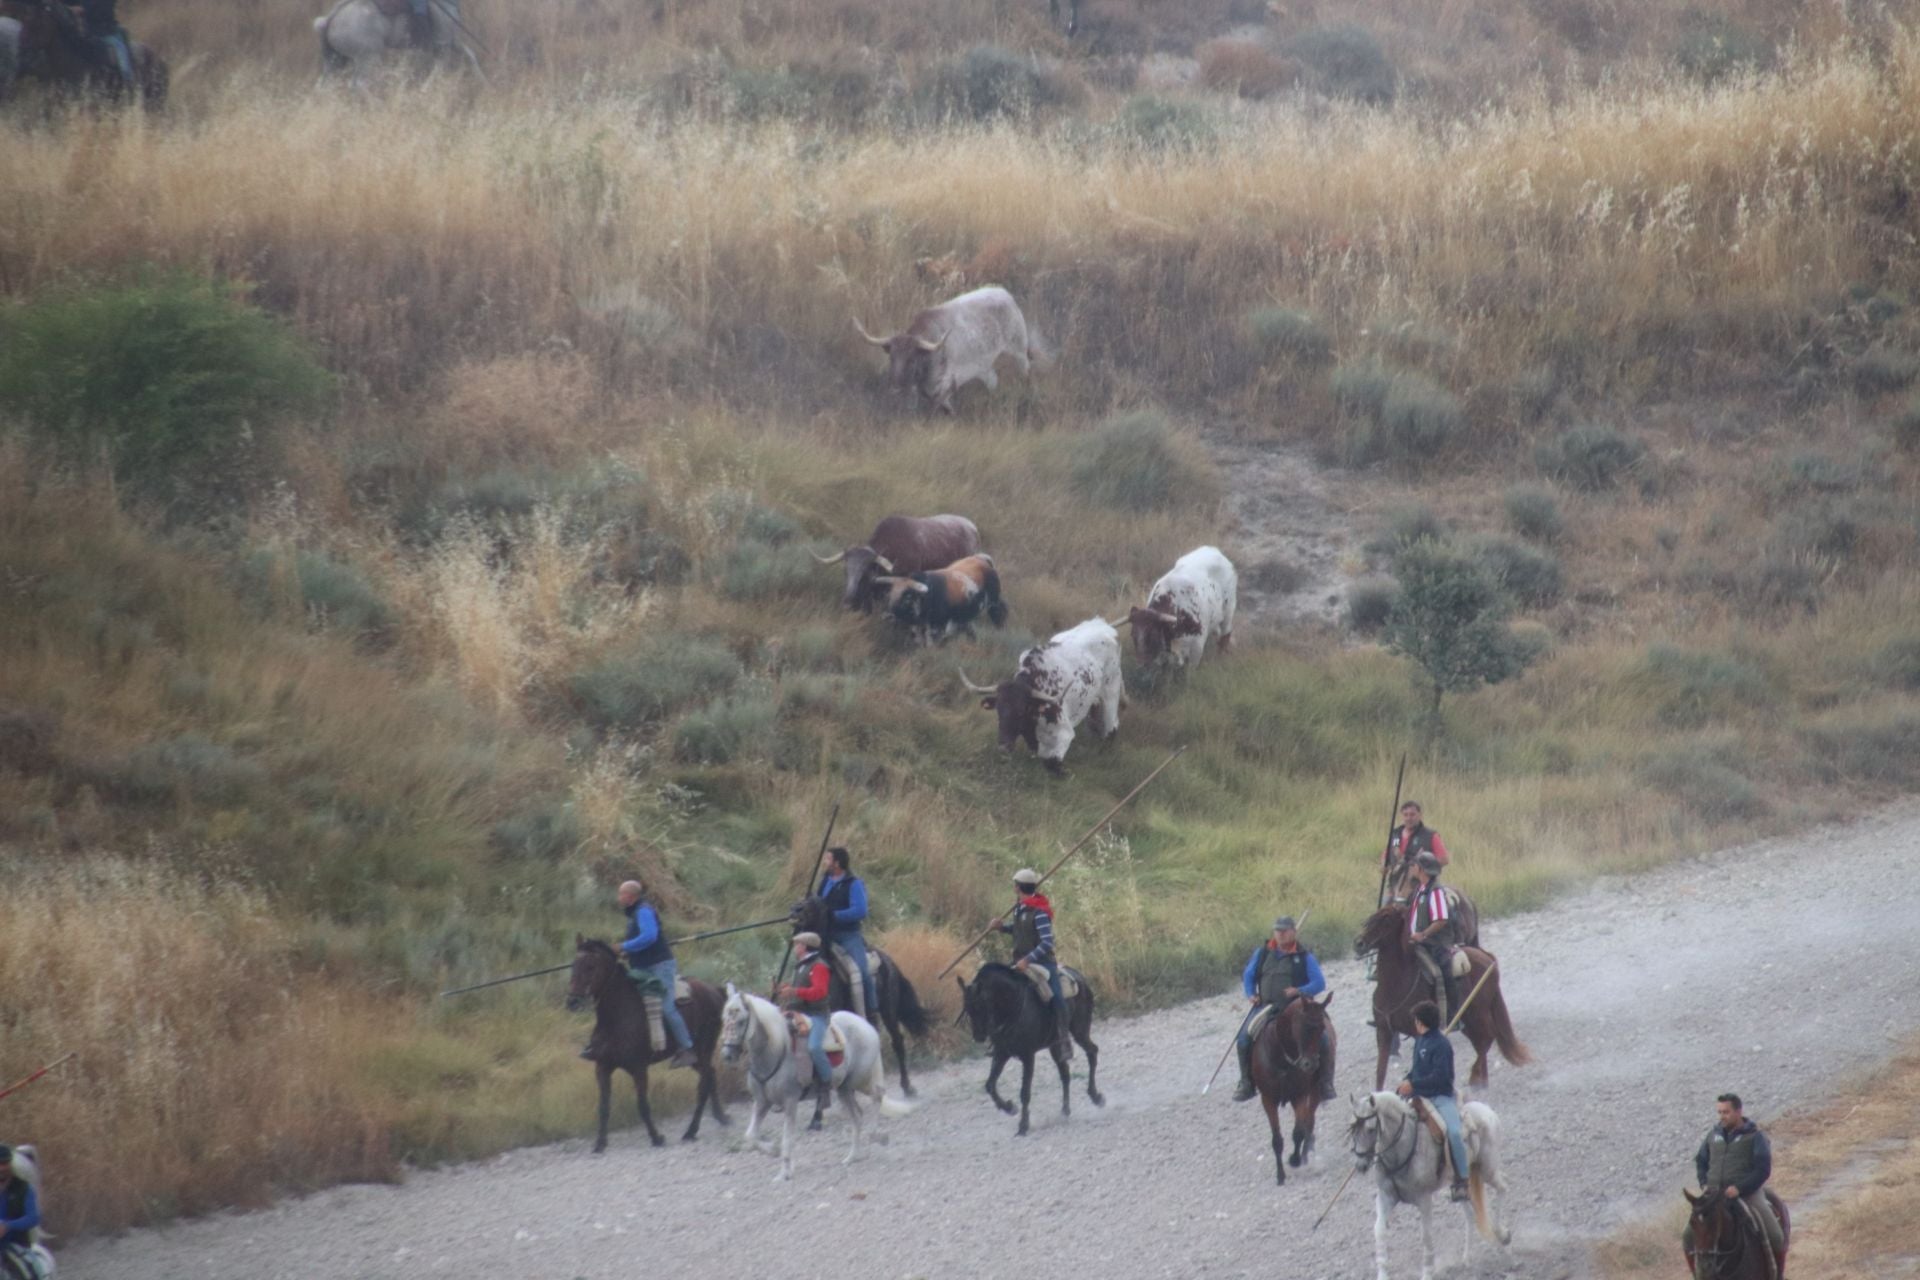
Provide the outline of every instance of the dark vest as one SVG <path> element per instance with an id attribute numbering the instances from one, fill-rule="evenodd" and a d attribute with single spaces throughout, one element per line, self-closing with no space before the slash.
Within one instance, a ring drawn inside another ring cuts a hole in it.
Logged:
<path id="1" fill-rule="evenodd" d="M 857 878 L 848 875 L 837 882 L 820 896 L 831 913 L 852 908 L 852 888 Z M 862 927 L 859 921 L 848 924 L 837 923 L 830 914 L 825 926 L 833 934 L 860 933 Z"/>
<path id="2" fill-rule="evenodd" d="M 659 934 L 653 944 L 641 951 L 629 954 L 626 962 L 634 968 L 645 968 L 672 960 L 673 956 L 664 925 L 655 907 L 654 915 L 659 926 Z M 625 911 L 629 921 L 628 939 L 636 935 L 637 929 L 637 913 L 644 904 L 637 902 L 634 907 Z"/>
<path id="3" fill-rule="evenodd" d="M 1424 891 L 1417 888 L 1411 889 L 1413 918 L 1412 931 L 1417 933 L 1433 924 L 1429 894 L 1445 895 L 1445 890 L 1436 879 Z M 1450 942 L 1454 933 L 1453 917 L 1450 913 L 1446 921 L 1446 927 L 1434 934 L 1428 942 L 1443 944 Z M 1451 908 L 1453 904 L 1449 902 L 1447 907 Z"/>
<path id="4" fill-rule="evenodd" d="M 1290 954 L 1262 945 L 1255 983 L 1256 993 L 1263 1002 L 1277 1006 L 1285 1002 L 1284 991 L 1290 987 L 1298 989 L 1308 981 L 1307 954 L 1304 948 Z"/>
<path id="5" fill-rule="evenodd" d="M 1022 958 L 1033 953 L 1041 944 L 1038 926 L 1036 922 L 1037 910 L 1022 904 L 1016 906 L 1010 927 L 1015 959 Z"/>
<path id="6" fill-rule="evenodd" d="M 1707 1184 L 1714 1187 L 1737 1185 L 1751 1174 L 1754 1160 L 1754 1140 L 1758 1130 L 1747 1130 L 1730 1135 L 1717 1123 L 1708 1136 L 1708 1152 L 1709 1156 Z"/>
<path id="7" fill-rule="evenodd" d="M 1396 855 L 1394 846 L 1401 841 L 1404 827 L 1396 828 L 1389 846 L 1389 855 L 1396 858 L 1397 862 L 1408 862 L 1422 852 L 1431 852 L 1434 831 L 1423 823 L 1405 840 L 1405 847 L 1398 850 Z"/>
<path id="8" fill-rule="evenodd" d="M 795 990 L 808 986 L 812 982 L 815 967 L 828 963 L 820 953 L 814 951 L 801 961 L 796 971 Z M 792 1006 L 796 1011 L 807 1014 L 831 1014 L 831 978 L 829 979 L 829 998 L 819 1000 L 793 999 Z"/>
<path id="9" fill-rule="evenodd" d="M 0 1201 L 4 1202 L 4 1217 L 9 1220 L 16 1220 L 25 1215 L 27 1206 L 28 1184 L 17 1176 L 11 1176 L 5 1185 L 4 1190 L 0 1190 Z M 28 1242 L 25 1238 L 15 1238 L 10 1234 L 6 1241 L 24 1248 Z"/>

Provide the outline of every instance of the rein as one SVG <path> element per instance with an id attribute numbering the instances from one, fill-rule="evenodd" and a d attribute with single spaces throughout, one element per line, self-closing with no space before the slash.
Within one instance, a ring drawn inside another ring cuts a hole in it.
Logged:
<path id="1" fill-rule="evenodd" d="M 1377 1162 L 1390 1181 L 1397 1182 L 1400 1175 L 1410 1167 L 1418 1152 L 1418 1134 L 1417 1121 L 1411 1113 L 1397 1122 L 1393 1135 L 1383 1141 L 1380 1135 L 1382 1117 L 1377 1105 L 1372 1118 L 1356 1121 L 1356 1128 L 1371 1125 L 1376 1133 L 1375 1149 L 1364 1157 L 1369 1165 Z M 1410 1125 L 1415 1128 L 1414 1139 L 1405 1158 L 1389 1168 L 1388 1156 L 1398 1144 L 1402 1135 Z M 1350 1152 L 1358 1159 L 1363 1157 L 1355 1143 L 1350 1143 Z"/>
<path id="2" fill-rule="evenodd" d="M 1729 1207 L 1721 1206 L 1723 1210 L 1718 1221 L 1714 1222 L 1714 1234 L 1713 1247 L 1706 1249 L 1695 1247 L 1692 1253 L 1694 1274 L 1704 1280 L 1701 1270 L 1703 1262 L 1712 1259 L 1710 1277 L 1717 1277 L 1733 1273 L 1744 1258 L 1748 1237 Z M 1723 1248 L 1720 1243 L 1725 1236 L 1731 1226 L 1734 1244 Z"/>

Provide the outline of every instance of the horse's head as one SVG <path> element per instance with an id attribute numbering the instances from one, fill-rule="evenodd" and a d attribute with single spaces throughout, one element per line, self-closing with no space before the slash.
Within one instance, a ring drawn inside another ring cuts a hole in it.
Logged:
<path id="1" fill-rule="evenodd" d="M 1712 1188 L 1697 1196 L 1683 1189 L 1682 1194 L 1692 1207 L 1688 1227 L 1688 1250 L 1696 1278 L 1704 1280 L 1718 1273 L 1720 1263 L 1738 1250 L 1739 1238 L 1737 1230 L 1728 1230 L 1733 1222 L 1726 1194 Z"/>
<path id="2" fill-rule="evenodd" d="M 815 932 L 825 938 L 830 931 L 830 918 L 825 900 L 817 897 L 809 897 L 795 902 L 790 909 L 789 919 L 796 932 Z"/>
<path id="3" fill-rule="evenodd" d="M 742 1053 L 751 1018 L 744 995 L 729 981 L 726 985 L 726 1000 L 723 1007 L 720 1043 L 723 1060 L 729 1063 L 737 1061 Z"/>
<path id="4" fill-rule="evenodd" d="M 979 989 L 979 979 L 977 973 L 975 983 L 969 984 L 955 975 L 962 999 L 962 1008 L 960 1016 L 968 1022 L 972 1036 L 976 1043 L 986 1042 L 989 1032 L 990 1018 L 985 993 Z"/>
<path id="5" fill-rule="evenodd" d="M 1349 1098 L 1356 1117 L 1349 1127 L 1349 1145 L 1359 1171 L 1366 1171 L 1376 1158 L 1379 1136 L 1380 1106 L 1378 1095 L 1363 1089 L 1357 1089 Z"/>
<path id="6" fill-rule="evenodd" d="M 599 939 L 588 939 L 576 934 L 576 953 L 572 964 L 566 1007 L 570 1012 L 577 1012 L 589 1002 L 598 1002 L 609 977 L 616 971 L 618 964 L 611 947 Z"/>
<path id="7" fill-rule="evenodd" d="M 1388 949 L 1390 944 L 1400 938 L 1404 928 L 1404 912 L 1397 907 L 1386 907 L 1376 912 L 1366 921 L 1355 943 L 1355 956 L 1363 958 L 1370 953 Z"/>

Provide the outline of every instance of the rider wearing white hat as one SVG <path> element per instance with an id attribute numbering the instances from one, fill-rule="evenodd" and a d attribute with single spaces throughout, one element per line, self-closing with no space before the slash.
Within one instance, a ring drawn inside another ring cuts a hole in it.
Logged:
<path id="1" fill-rule="evenodd" d="M 794 934 L 791 940 L 796 964 L 795 980 L 791 985 L 783 985 L 780 991 L 785 1007 L 806 1017 L 810 1025 L 808 1049 L 814 1070 L 814 1086 L 820 1107 L 830 1106 L 832 1069 L 825 1050 L 825 1040 L 830 1024 L 830 998 L 831 966 L 821 952 L 822 940 L 816 932 L 804 931 Z"/>
<path id="2" fill-rule="evenodd" d="M 1070 1016 L 1063 996 L 1053 928 L 1053 909 L 1048 899 L 1039 892 L 1040 876 L 1029 867 L 1014 873 L 1013 881 L 1018 897 L 1010 922 L 999 923 L 996 927 L 1012 936 L 1016 958 L 1014 967 L 1024 973 L 1033 964 L 1043 965 L 1048 973 L 1052 1008 L 1055 1016 L 1057 1042 L 1065 1057 L 1071 1057 Z"/>

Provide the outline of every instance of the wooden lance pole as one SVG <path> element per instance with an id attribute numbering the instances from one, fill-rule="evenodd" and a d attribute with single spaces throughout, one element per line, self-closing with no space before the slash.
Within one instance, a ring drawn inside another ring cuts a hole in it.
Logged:
<path id="1" fill-rule="evenodd" d="M 1395 793 L 1387 831 L 1387 844 L 1383 847 L 1381 876 L 1376 898 L 1376 911 L 1385 906 L 1385 890 L 1390 868 L 1386 851 L 1391 849 L 1392 835 L 1399 811 L 1407 754 L 1403 751 L 1396 777 Z"/>
<path id="2" fill-rule="evenodd" d="M 0 1091 L 0 1099 L 8 1096 L 44 1076 L 58 1066 L 75 1057 L 77 1051 L 70 1051 L 16 1083 Z"/>
<path id="3" fill-rule="evenodd" d="M 815 894 L 815 887 L 820 878 L 820 872 L 831 838 L 831 834 L 837 821 L 837 815 L 840 803 L 836 800 L 817 854 L 815 867 L 810 875 L 805 896 L 810 899 Z M 783 953 L 773 981 L 773 995 L 777 997 L 779 987 L 784 978 L 787 966 L 792 957 L 792 947 L 783 947 Z"/>
<path id="4" fill-rule="evenodd" d="M 1122 809 L 1189 748 L 1184 745 L 1176 750 L 1094 824 L 1039 880 L 1037 887 L 1048 880 Z M 1008 908 L 974 939 L 967 947 L 936 975 L 936 980 L 944 978 L 981 944 L 1014 909 Z"/>

